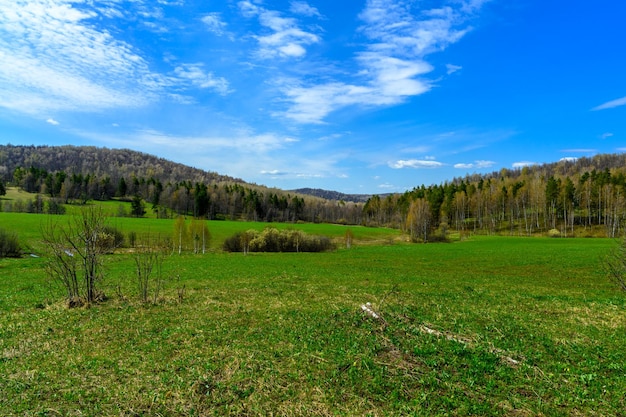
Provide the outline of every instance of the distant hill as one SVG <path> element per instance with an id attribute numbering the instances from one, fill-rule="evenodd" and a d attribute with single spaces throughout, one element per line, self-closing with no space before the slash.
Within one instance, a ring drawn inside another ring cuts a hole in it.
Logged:
<path id="1" fill-rule="evenodd" d="M 185 181 L 210 183 L 215 182 L 228 182 L 245 183 L 242 180 L 195 168 L 144 153 L 126 149 L 112 149 L 89 146 L 16 146 L 10 145 L 0 145 L 0 179 L 11 180 L 14 170 L 19 167 L 28 169 L 32 167 L 50 172 L 64 171 L 69 174 L 95 174 L 99 176 L 108 175 L 114 180 L 123 177 L 153 178 L 164 183 L 170 182 L 175 183 Z"/>
<path id="2" fill-rule="evenodd" d="M 365 202 L 373 195 L 365 194 L 346 194 L 335 191 L 331 191 L 322 189 L 300 188 L 301 189 L 290 190 L 290 192 L 318 197 L 329 200 L 343 201 L 350 202 Z"/>
<path id="3" fill-rule="evenodd" d="M 243 180 L 191 167 L 141 152 L 125 149 L 113 149 L 90 146 L 18 146 L 10 145 L 0 145 L 0 178 L 10 183 L 14 170 L 19 167 L 28 169 L 32 167 L 50 172 L 64 171 L 69 174 L 95 174 L 99 176 L 105 175 L 111 177 L 114 182 L 121 177 L 128 179 L 134 176 L 140 178 L 153 178 L 164 183 L 177 183 L 185 181 L 208 183 L 234 183 L 253 186 Z M 363 194 L 344 194 L 339 192 L 319 189 L 303 188 L 286 192 L 316 197 L 328 200 L 351 202 L 365 202 L 372 196 Z"/>
<path id="4" fill-rule="evenodd" d="M 270 222 L 294 222 L 299 221 L 350 224 L 360 224 L 362 205 L 351 201 L 341 204 L 315 196 L 301 194 L 244 182 L 243 180 L 191 167 L 147 154 L 126 149 L 111 149 L 88 146 L 26 146 L 0 145 L 0 185 L 9 184 L 28 192 L 48 196 L 54 204 L 43 204 L 43 200 L 17 203 L 10 201 L 0 202 L 3 206 L 0 211 L 17 211 L 58 213 L 57 207 L 63 204 L 84 204 L 91 200 L 104 201 L 118 199 L 137 202 L 133 215 L 144 216 L 143 204 L 151 204 L 157 215 L 162 218 L 171 218 L 177 215 L 193 216 L 199 218 L 265 221 Z M 121 205 L 119 215 L 131 215 Z"/>

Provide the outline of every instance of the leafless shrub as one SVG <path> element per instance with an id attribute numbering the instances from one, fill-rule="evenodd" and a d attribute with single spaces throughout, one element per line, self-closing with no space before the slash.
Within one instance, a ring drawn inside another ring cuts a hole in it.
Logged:
<path id="1" fill-rule="evenodd" d="M 626 291 L 626 239 L 624 239 L 614 248 L 612 250 L 607 256 L 604 263 L 606 271 L 611 279 L 621 290 Z"/>
<path id="2" fill-rule="evenodd" d="M 145 303 L 151 302 L 156 304 L 164 284 L 164 279 L 162 267 L 166 254 L 166 248 L 161 244 L 159 239 L 153 240 L 148 236 L 144 244 L 137 248 L 133 256 L 136 268 L 136 275 L 140 300 Z"/>
<path id="3" fill-rule="evenodd" d="M 98 288 L 98 283 L 103 279 L 102 260 L 103 255 L 111 250 L 114 240 L 106 230 L 106 217 L 100 207 L 87 207 L 82 210 L 80 214 L 71 218 L 67 225 L 63 226 L 56 222 L 51 221 L 41 227 L 43 240 L 50 253 L 45 269 L 51 277 L 58 280 L 66 288 L 68 306 L 75 307 L 85 304 L 89 305 L 100 300 L 104 299 L 104 295 Z"/>

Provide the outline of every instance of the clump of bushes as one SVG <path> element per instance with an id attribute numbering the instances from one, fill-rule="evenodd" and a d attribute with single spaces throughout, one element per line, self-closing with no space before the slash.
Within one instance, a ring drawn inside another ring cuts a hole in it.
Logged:
<path id="1" fill-rule="evenodd" d="M 21 247 L 16 233 L 5 231 L 4 229 L 0 229 L 0 258 L 9 257 L 15 257 L 13 258 L 21 257 L 22 253 Z"/>
<path id="2" fill-rule="evenodd" d="M 230 252 L 317 252 L 332 250 L 336 248 L 331 239 L 325 236 L 307 235 L 303 232 L 298 230 L 279 230 L 275 228 L 269 227 L 262 231 L 252 230 L 237 233 L 224 241 L 223 250 Z"/>

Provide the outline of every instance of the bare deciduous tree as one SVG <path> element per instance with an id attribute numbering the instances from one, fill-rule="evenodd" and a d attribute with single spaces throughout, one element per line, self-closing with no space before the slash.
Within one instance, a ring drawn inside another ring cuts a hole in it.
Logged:
<path id="1" fill-rule="evenodd" d="M 139 247 L 133 256 L 135 262 L 139 295 L 142 302 L 147 303 L 151 301 L 156 304 L 158 300 L 163 284 L 164 279 L 162 269 L 166 248 L 157 241 L 153 241 L 148 237 L 145 243 Z"/>

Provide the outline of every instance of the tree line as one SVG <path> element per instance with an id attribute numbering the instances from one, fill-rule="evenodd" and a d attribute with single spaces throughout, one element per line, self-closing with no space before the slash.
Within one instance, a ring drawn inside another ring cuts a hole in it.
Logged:
<path id="1" fill-rule="evenodd" d="M 626 216 L 626 164 L 598 169 L 589 160 L 582 163 L 587 164 L 587 169 L 577 169 L 584 165 L 564 161 L 559 164 L 523 168 L 519 170 L 505 170 L 485 176 L 469 176 L 439 185 L 417 187 L 403 194 L 390 195 L 384 198 L 374 196 L 367 201 L 364 207 L 364 224 L 381 225 L 404 228 L 414 240 L 430 240 L 435 236 L 444 235 L 449 230 L 464 232 L 495 234 L 530 235 L 545 233 L 564 236 L 573 236 L 577 231 L 589 236 L 601 235 L 616 237 L 623 233 Z M 616 156 L 612 161 L 623 161 L 623 156 Z"/>

